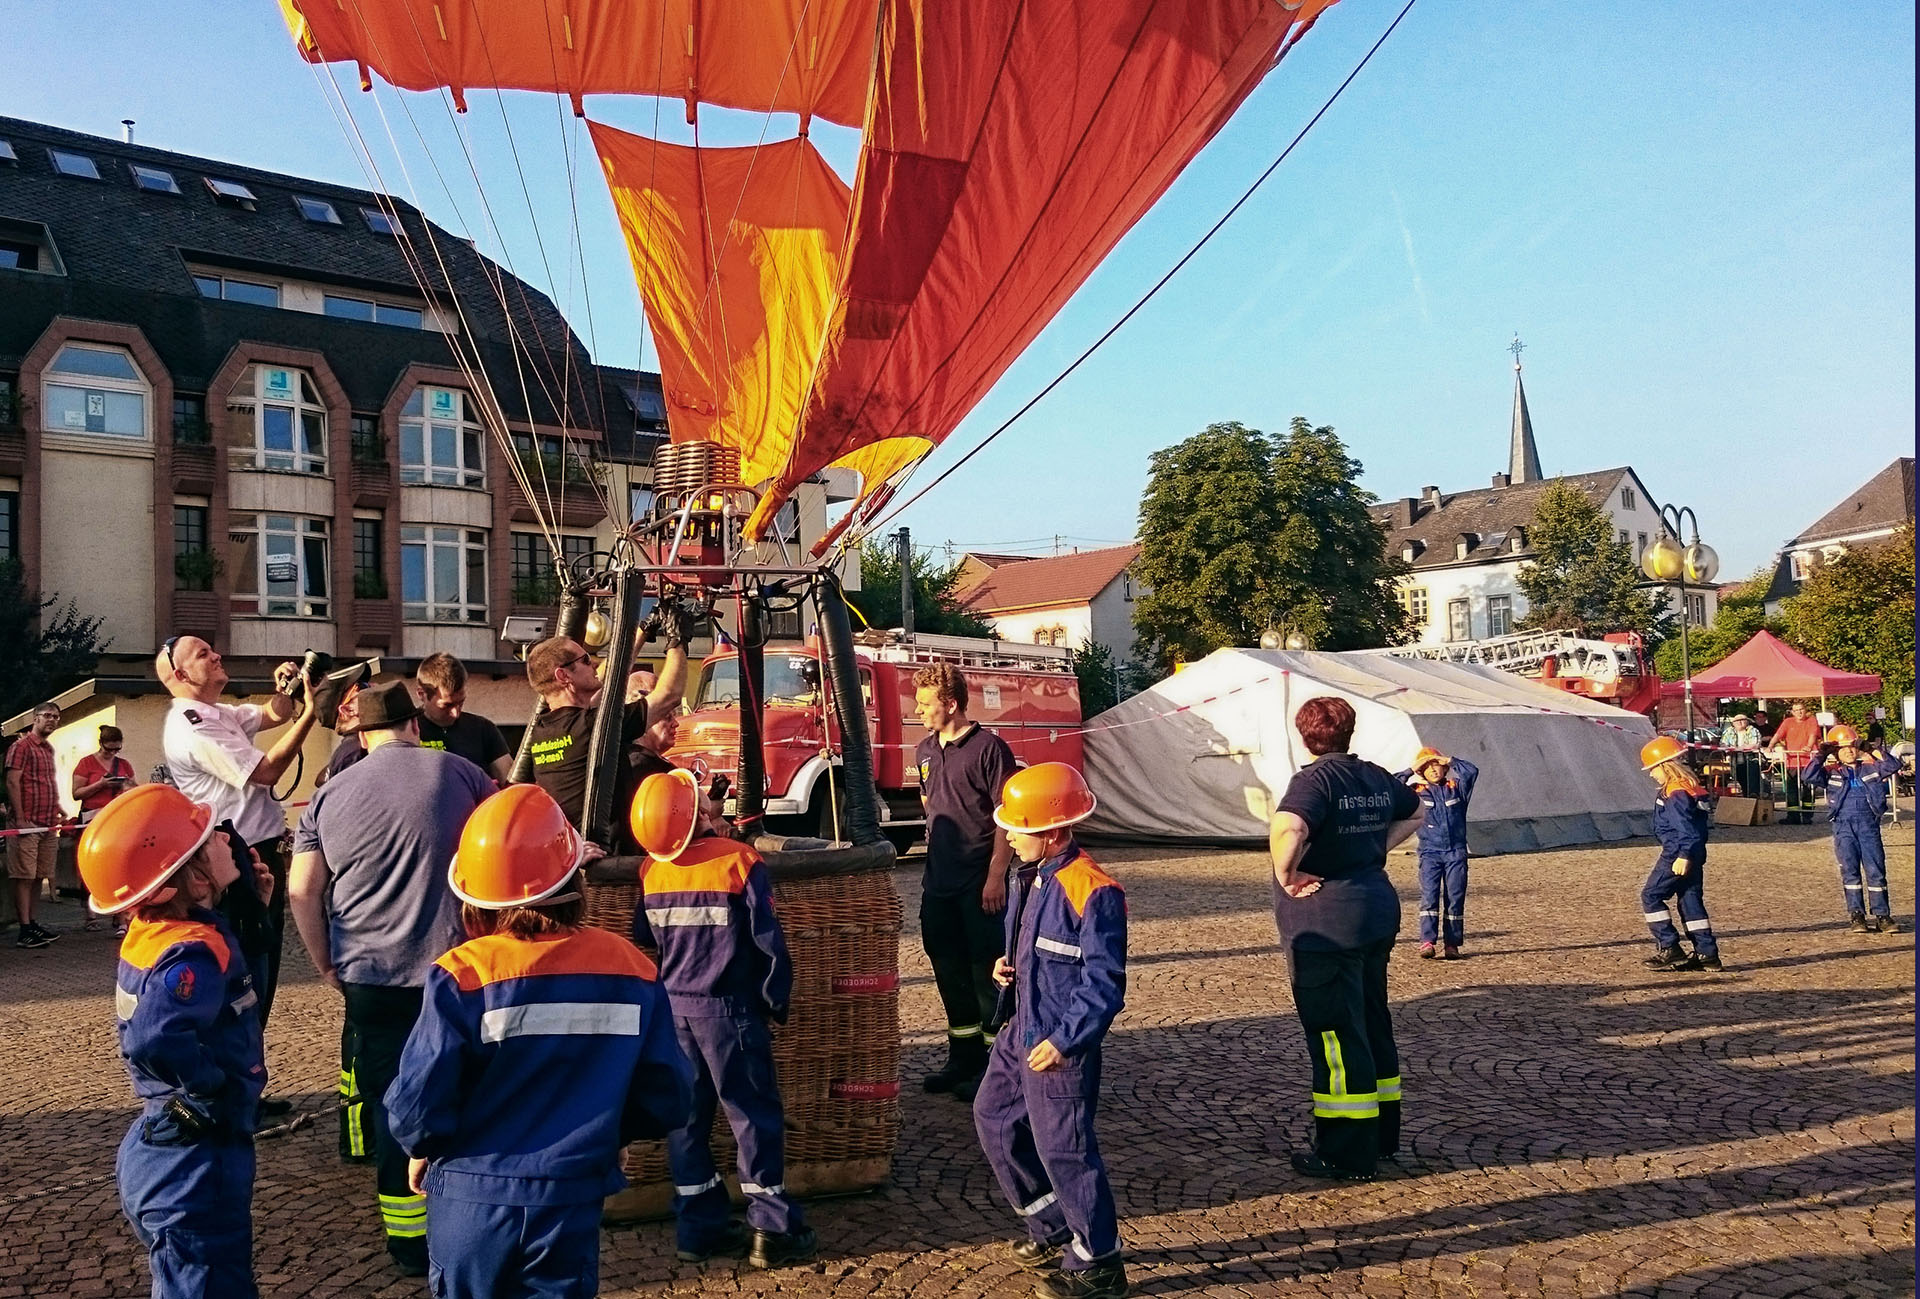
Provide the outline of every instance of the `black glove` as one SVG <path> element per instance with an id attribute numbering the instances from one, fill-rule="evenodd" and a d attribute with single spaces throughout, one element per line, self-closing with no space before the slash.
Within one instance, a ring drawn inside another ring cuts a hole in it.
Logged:
<path id="1" fill-rule="evenodd" d="M 665 645 L 669 650 L 684 648 L 693 637 L 696 619 L 689 610 L 677 603 L 670 603 L 660 607 L 656 612 L 662 621 L 665 637 Z"/>
<path id="2" fill-rule="evenodd" d="M 644 644 L 649 642 L 661 633 L 665 626 L 660 607 L 656 606 L 654 610 L 641 620 L 637 628 L 637 643 Z"/>
<path id="3" fill-rule="evenodd" d="M 216 1134 L 218 1127 L 209 1107 L 204 1108 L 179 1093 L 169 1098 L 162 1108 L 165 1116 L 174 1122 L 182 1136 L 189 1141 L 199 1141 Z"/>

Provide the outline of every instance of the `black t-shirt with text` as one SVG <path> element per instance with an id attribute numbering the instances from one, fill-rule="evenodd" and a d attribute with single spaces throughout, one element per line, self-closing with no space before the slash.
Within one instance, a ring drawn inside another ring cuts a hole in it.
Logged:
<path id="1" fill-rule="evenodd" d="M 952 742 L 943 743 L 937 734 L 928 734 L 917 746 L 916 756 L 927 817 L 927 855 L 923 888 L 929 895 L 946 896 L 981 892 L 991 860 L 996 827 L 992 818 L 1005 782 L 1018 767 L 1012 751 L 1001 738 L 976 723 Z"/>
<path id="2" fill-rule="evenodd" d="M 1295 774 L 1277 810 L 1293 813 L 1308 825 L 1308 845 L 1297 871 L 1323 879 L 1320 889 L 1306 898 L 1291 898 L 1274 881 L 1273 892 L 1277 924 L 1289 947 L 1300 950 L 1345 950 L 1390 937 L 1399 927 L 1399 901 L 1385 870 L 1388 831 L 1394 823 L 1412 818 L 1421 805 L 1409 787 L 1378 766 L 1347 753 L 1325 754 Z"/>
<path id="3" fill-rule="evenodd" d="M 588 761 L 596 709 L 568 706 L 548 710 L 532 722 L 532 745 L 533 781 L 555 799 L 572 823 L 578 824 L 585 805 Z M 626 707 L 619 750 L 620 770 L 616 779 L 614 823 L 622 840 L 622 850 L 630 850 L 631 838 L 626 816 L 641 776 L 627 755 L 647 729 L 649 706 L 644 698 Z"/>
<path id="4" fill-rule="evenodd" d="M 421 714 L 418 721 L 421 746 L 450 752 L 466 759 L 490 775 L 492 764 L 498 759 L 511 753 L 503 734 L 490 720 L 475 714 L 464 713 L 449 726 L 440 726 Z M 357 763 L 367 753 L 356 734 L 341 739 L 329 759 L 325 772 L 326 779 L 330 779 Z"/>

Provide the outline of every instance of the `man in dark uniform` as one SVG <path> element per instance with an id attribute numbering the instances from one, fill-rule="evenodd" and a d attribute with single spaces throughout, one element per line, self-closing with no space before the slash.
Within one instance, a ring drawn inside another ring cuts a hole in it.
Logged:
<path id="1" fill-rule="evenodd" d="M 1387 996 L 1387 965 L 1400 923 L 1399 900 L 1385 869 L 1386 852 L 1419 829 L 1421 804 L 1410 789 L 1382 768 L 1347 753 L 1356 719 L 1352 705 L 1334 696 L 1309 699 L 1296 713 L 1295 726 L 1314 761 L 1295 774 L 1270 824 L 1276 920 L 1288 962 L 1293 996 L 1312 1060 L 1315 1151 L 1291 1157 L 1295 1170 L 1310 1176 L 1365 1181 L 1374 1175 L 1378 1158 L 1398 1150 L 1401 1079 Z"/>
<path id="2" fill-rule="evenodd" d="M 1006 942 L 999 917 L 1006 907 L 1010 843 L 993 818 L 1003 787 L 1017 766 L 1007 743 L 967 717 L 968 685 L 958 667 L 943 663 L 922 668 L 915 676 L 917 712 L 930 733 L 917 745 L 916 758 L 929 831 L 920 915 L 922 938 L 948 1022 L 948 1058 L 944 1067 L 923 1080 L 926 1091 L 950 1093 L 970 1103 L 986 1070 L 997 989 L 992 973 Z"/>

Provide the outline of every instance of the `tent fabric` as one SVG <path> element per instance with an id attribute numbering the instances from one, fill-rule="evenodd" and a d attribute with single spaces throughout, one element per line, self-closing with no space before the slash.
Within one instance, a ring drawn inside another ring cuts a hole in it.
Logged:
<path id="1" fill-rule="evenodd" d="M 1363 654 L 1224 649 L 1092 719 L 1084 736 L 1086 773 L 1100 805 L 1084 828 L 1092 836 L 1152 842 L 1265 843 L 1272 811 L 1297 770 L 1309 760 L 1291 720 L 1301 703 L 1316 695 L 1339 695 L 1357 710 L 1353 752 L 1394 772 L 1407 767 L 1423 745 L 1466 757 L 1482 770 L 1467 820 L 1471 851 L 1493 855 L 1650 834 L 1653 788 L 1639 769 L 1638 750 L 1655 733 L 1648 718 L 1487 667 Z"/>
<path id="2" fill-rule="evenodd" d="M 741 450 L 743 479 L 757 483 L 781 468 L 814 368 L 845 240 L 850 190 L 805 138 L 750 148 L 693 148 L 660 142 L 597 123 L 589 124 L 626 238 L 660 365 L 672 437 L 676 441 L 711 439 Z"/>
<path id="3" fill-rule="evenodd" d="M 1691 690 L 1696 698 L 1773 698 L 1845 696 L 1880 693 L 1883 685 L 1879 675 L 1851 673 L 1829 668 L 1788 645 L 1763 629 L 1741 647 L 1708 669 L 1711 675 L 1693 677 Z M 1663 686 L 1663 696 L 1682 697 L 1685 683 L 1672 682 Z"/>
<path id="4" fill-rule="evenodd" d="M 283 15 L 301 53 L 309 61 L 352 61 L 376 71 L 393 85 L 408 90 L 498 88 L 562 94 L 576 101 L 588 94 L 656 95 L 760 113 L 792 113 L 857 127 L 865 115 L 880 0 L 357 0 L 281 0 Z"/>

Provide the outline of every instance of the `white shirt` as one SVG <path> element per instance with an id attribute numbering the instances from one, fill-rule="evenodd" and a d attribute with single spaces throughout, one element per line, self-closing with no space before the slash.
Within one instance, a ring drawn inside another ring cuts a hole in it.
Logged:
<path id="1" fill-rule="evenodd" d="M 175 785 L 193 801 L 211 804 L 215 821 L 230 820 L 249 846 L 278 838 L 285 830 L 285 813 L 267 785 L 250 783 L 249 777 L 266 755 L 252 741 L 263 720 L 263 709 L 251 704 L 232 705 L 174 698 L 163 727 L 163 753 Z"/>

